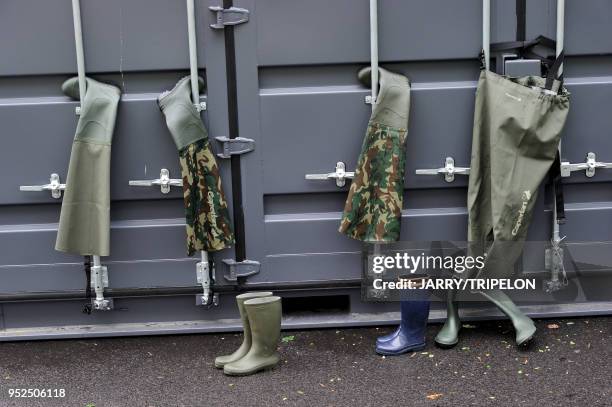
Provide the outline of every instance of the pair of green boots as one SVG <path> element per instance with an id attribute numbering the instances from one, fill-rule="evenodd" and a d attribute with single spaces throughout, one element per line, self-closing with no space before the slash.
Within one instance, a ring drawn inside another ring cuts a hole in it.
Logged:
<path id="1" fill-rule="evenodd" d="M 236 351 L 229 355 L 220 356 L 215 359 L 215 368 L 223 369 L 225 374 L 233 376 L 246 376 L 260 371 L 274 368 L 280 360 L 280 356 L 277 351 L 277 347 L 280 337 L 281 317 L 282 311 L 281 298 L 270 292 L 251 292 L 242 294 L 236 297 L 244 332 L 244 337 L 241 345 Z"/>

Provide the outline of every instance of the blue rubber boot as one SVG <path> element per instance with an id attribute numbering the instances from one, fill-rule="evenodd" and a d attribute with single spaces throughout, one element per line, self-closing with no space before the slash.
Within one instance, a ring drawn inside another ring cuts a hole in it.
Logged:
<path id="1" fill-rule="evenodd" d="M 400 302 L 401 317 L 401 321 L 397 330 L 391 334 L 377 339 L 376 348 L 377 353 L 383 355 L 398 355 L 412 351 L 416 351 L 425 348 L 425 333 L 429 313 L 430 303 L 429 297 L 424 299 L 406 300 Z"/>
<path id="2" fill-rule="evenodd" d="M 391 333 L 377 338 L 376 343 L 377 347 L 378 346 L 395 338 L 399 333 L 401 329 L 401 325 L 397 325 L 399 326 Z"/>

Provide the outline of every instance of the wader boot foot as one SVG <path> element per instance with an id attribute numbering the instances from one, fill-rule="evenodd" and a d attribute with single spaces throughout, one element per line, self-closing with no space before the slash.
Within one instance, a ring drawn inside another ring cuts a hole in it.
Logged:
<path id="1" fill-rule="evenodd" d="M 395 336 L 387 336 L 391 338 L 386 341 L 377 341 L 376 346 L 376 353 L 383 355 L 398 355 L 412 351 L 422 350 L 425 346 L 425 333 L 429 313 L 430 303 L 429 298 L 410 301 L 408 300 L 401 301 L 401 320 L 400 325 Z"/>
<path id="2" fill-rule="evenodd" d="M 268 297 L 258 298 L 246 300 L 244 304 L 251 329 L 251 346 L 248 352 L 243 357 L 224 366 L 224 374 L 232 376 L 244 376 L 256 373 L 260 371 L 274 368 L 280 362 L 280 356 L 277 351 L 278 342 L 280 338 L 281 314 L 282 314 L 281 303 L 281 298 L 277 296 L 270 296 Z"/>
<path id="3" fill-rule="evenodd" d="M 459 316 L 458 304 L 455 300 L 456 291 L 451 291 L 448 293 L 447 304 L 447 318 L 442 328 L 438 333 L 434 340 L 437 346 L 444 349 L 449 349 L 458 344 L 458 336 L 462 325 Z"/>
<path id="4" fill-rule="evenodd" d="M 518 346 L 526 345 L 533 337 L 536 331 L 535 325 L 532 319 L 522 313 L 519 309 L 506 294 L 499 290 L 481 291 L 480 293 L 492 302 L 506 315 L 510 318 L 516 332 L 516 336 L 515 339 Z"/>
<path id="5" fill-rule="evenodd" d="M 274 294 L 271 292 L 249 292 L 235 296 L 243 326 L 243 330 L 244 334 L 243 341 L 240 347 L 230 355 L 225 355 L 215 358 L 214 364 L 216 369 L 222 369 L 227 364 L 235 361 L 245 356 L 250 349 L 252 340 L 251 337 L 251 330 L 244 304 L 245 300 L 256 298 L 268 297 Z"/>

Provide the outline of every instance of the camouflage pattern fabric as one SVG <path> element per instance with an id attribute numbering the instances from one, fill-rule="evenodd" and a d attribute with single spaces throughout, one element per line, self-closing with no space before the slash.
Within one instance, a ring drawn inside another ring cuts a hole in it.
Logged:
<path id="1" fill-rule="evenodd" d="M 401 212 L 403 203 L 403 193 L 407 130 L 370 122 L 368 127 L 355 173 L 355 177 L 350 187 L 339 231 L 355 239 L 367 242 L 390 242 L 399 240 Z"/>
<path id="2" fill-rule="evenodd" d="M 186 218 L 187 246 L 189 256 L 193 255 L 197 251 L 203 250 L 208 251 L 217 251 L 228 247 L 234 243 L 234 238 L 230 222 L 228 209 L 222 186 L 218 167 L 208 139 L 206 138 L 197 141 L 182 149 L 179 153 L 181 170 L 183 182 L 184 202 Z"/>

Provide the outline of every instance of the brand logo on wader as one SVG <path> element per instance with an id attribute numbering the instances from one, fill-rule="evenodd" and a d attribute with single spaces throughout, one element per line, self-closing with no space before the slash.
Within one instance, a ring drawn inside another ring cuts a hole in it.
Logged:
<path id="1" fill-rule="evenodd" d="M 519 97 L 515 96 L 508 93 L 505 93 L 506 96 L 511 98 L 519 102 L 520 102 L 523 100 Z"/>
<path id="2" fill-rule="evenodd" d="M 518 217 L 515 225 L 511 233 L 512 233 L 513 236 L 516 236 L 522 224 L 523 220 L 527 207 L 528 203 L 531 198 L 531 193 L 529 190 L 525 190 L 522 195 L 522 204 L 518 214 Z"/>

